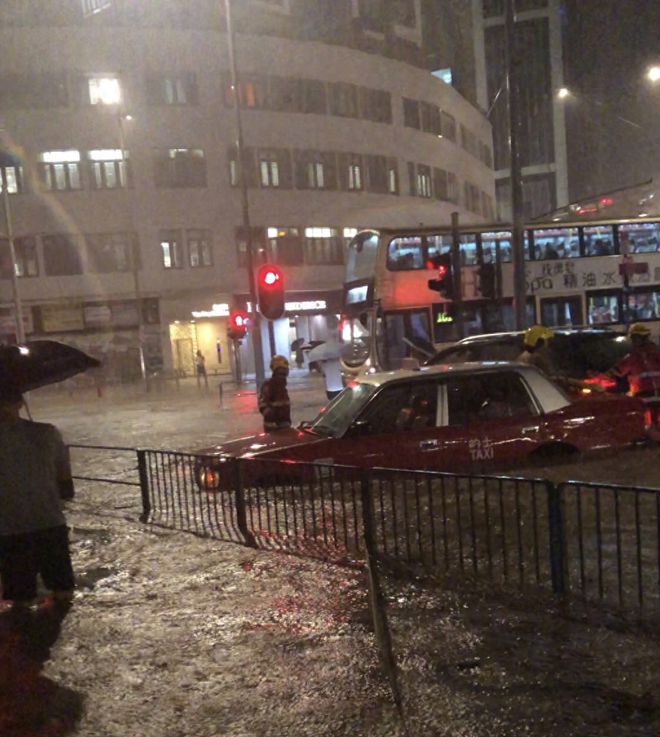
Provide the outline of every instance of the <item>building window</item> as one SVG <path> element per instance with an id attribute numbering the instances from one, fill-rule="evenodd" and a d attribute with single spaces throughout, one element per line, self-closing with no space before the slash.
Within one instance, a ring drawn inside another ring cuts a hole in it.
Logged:
<path id="1" fill-rule="evenodd" d="M 375 122 L 392 123 L 391 95 L 388 91 L 366 88 L 360 88 L 360 101 L 361 117 Z"/>
<path id="2" fill-rule="evenodd" d="M 261 150 L 258 155 L 259 165 L 259 180 L 261 188 L 290 188 L 292 184 L 291 179 L 292 179 L 290 155 L 288 151 L 283 149 Z"/>
<path id="3" fill-rule="evenodd" d="M 395 160 L 390 160 L 388 164 L 388 190 L 390 194 L 399 194 L 399 189 L 398 166 Z"/>
<path id="4" fill-rule="evenodd" d="M 250 228 L 252 250 L 254 257 L 254 263 L 260 263 L 266 260 L 267 256 L 266 229 L 259 226 Z M 237 258 L 239 267 L 246 267 L 248 263 L 247 255 L 248 245 L 247 230 L 243 227 L 239 227 L 235 230 Z"/>
<path id="5" fill-rule="evenodd" d="M 267 230 L 267 257 L 279 264 L 284 265 L 302 265 L 303 261 L 303 254 L 302 241 L 299 228 L 293 227 L 269 227 Z"/>
<path id="6" fill-rule="evenodd" d="M 360 163 L 350 163 L 348 166 L 348 190 L 362 190 L 362 168 Z"/>
<path id="7" fill-rule="evenodd" d="M 183 266 L 181 236 L 180 231 L 162 231 L 160 235 L 160 243 L 162 262 L 164 269 L 181 269 Z"/>
<path id="8" fill-rule="evenodd" d="M 230 184 L 233 188 L 240 185 L 240 173 L 244 176 L 248 187 L 253 187 L 258 186 L 259 180 L 257 170 L 255 163 L 255 150 L 249 147 L 244 147 L 243 152 L 243 161 L 242 172 L 239 172 L 237 153 L 235 145 L 228 148 L 228 158 L 229 178 Z"/>
<path id="9" fill-rule="evenodd" d="M 392 14 L 394 22 L 399 25 L 414 28 L 416 25 L 416 21 L 415 0 L 395 0 L 392 6 Z"/>
<path id="10" fill-rule="evenodd" d="M 280 184 L 279 173 L 279 164 L 277 160 L 265 158 L 260 158 L 259 166 L 260 168 L 260 182 L 262 187 L 267 188 L 279 188 Z"/>
<path id="11" fill-rule="evenodd" d="M 14 237 L 14 250 L 16 258 L 15 265 L 15 272 L 17 277 L 35 277 L 39 275 L 39 271 L 36 246 L 36 240 L 33 236 Z M 8 239 L 2 238 L 0 241 L 0 278 L 8 279 L 12 277 L 12 266 L 11 252 Z"/>
<path id="12" fill-rule="evenodd" d="M 86 236 L 88 270 L 93 273 L 105 273 L 126 272 L 131 270 L 135 261 L 135 268 L 139 266 L 137 234 L 128 232 L 91 234 Z"/>
<path id="13" fill-rule="evenodd" d="M 151 105 L 194 105 L 198 103 L 198 90 L 196 77 L 194 73 L 182 73 L 174 75 L 151 75 L 147 77 L 146 84 L 147 102 Z"/>
<path id="14" fill-rule="evenodd" d="M 83 16 L 88 17 L 94 15 L 111 6 L 111 0 L 81 0 Z"/>
<path id="15" fill-rule="evenodd" d="M 436 200 L 446 201 L 449 199 L 448 190 L 448 178 L 446 170 L 435 168 L 433 170 L 433 186 L 434 196 Z"/>
<path id="16" fill-rule="evenodd" d="M 7 187 L 7 192 L 10 194 L 22 193 L 27 191 L 26 186 L 23 169 L 21 166 L 2 166 L 0 169 L 0 193 L 4 192 L 4 188 Z"/>
<path id="17" fill-rule="evenodd" d="M 441 126 L 440 110 L 433 104 L 422 102 L 421 105 L 421 118 L 422 130 L 437 135 L 442 135 Z"/>
<path id="18" fill-rule="evenodd" d="M 344 263 L 343 254 L 343 241 L 341 233 L 339 229 L 326 227 L 309 227 L 305 229 L 304 248 L 304 259 L 306 264 L 313 265 L 340 265 Z"/>
<path id="19" fill-rule="evenodd" d="M 301 80 L 291 78 L 273 77 L 269 77 L 268 105 L 268 109 L 283 112 L 303 112 L 303 96 Z"/>
<path id="20" fill-rule="evenodd" d="M 174 187 L 206 187 L 206 163 L 203 149 L 177 148 L 156 152 L 154 175 L 156 186 L 161 188 Z"/>
<path id="21" fill-rule="evenodd" d="M 303 89 L 303 111 L 306 113 L 327 114 L 327 95 L 325 81 L 306 79 L 302 81 Z"/>
<path id="22" fill-rule="evenodd" d="M 112 76 L 95 76 L 87 78 L 87 102 L 91 105 L 117 105 L 121 103 L 122 99 L 122 94 L 119 78 Z"/>
<path id="23" fill-rule="evenodd" d="M 294 152 L 295 178 L 295 184 L 298 189 L 336 189 L 337 184 L 336 157 L 334 153 L 302 150 Z"/>
<path id="24" fill-rule="evenodd" d="M 423 165 L 417 165 L 416 186 L 416 192 L 417 196 L 425 198 L 432 198 L 431 171 L 430 167 Z"/>
<path id="25" fill-rule="evenodd" d="M 91 173 L 91 179 L 95 189 L 110 189 L 125 188 L 129 186 L 128 152 L 116 149 L 108 150 L 92 150 L 87 152 Z"/>
<path id="26" fill-rule="evenodd" d="M 239 87 L 239 98 L 241 107 L 251 109 L 263 109 L 267 107 L 267 77 L 244 77 L 240 80 Z M 225 105 L 229 107 L 234 107 L 234 92 L 231 77 L 227 74 L 224 79 L 225 99 Z"/>
<path id="27" fill-rule="evenodd" d="M 362 190 L 364 186 L 363 177 L 363 167 L 362 156 L 355 154 L 349 154 L 344 153 L 339 154 L 341 181 L 342 189 L 348 191 L 358 191 Z"/>
<path id="28" fill-rule="evenodd" d="M 48 151 L 39 155 L 39 166 L 43 184 L 47 190 L 52 191 L 80 190 L 82 188 L 80 170 L 80 152 L 75 150 L 67 151 Z"/>
<path id="29" fill-rule="evenodd" d="M 58 107 L 66 107 L 69 103 L 69 97 L 66 74 L 62 73 L 56 74 L 5 74 L 0 77 L 0 109 L 44 109 Z"/>
<path id="30" fill-rule="evenodd" d="M 213 262 L 212 253 L 212 240 L 210 231 L 199 229 L 189 229 L 186 234 L 188 247 L 189 263 L 191 267 L 196 268 L 212 266 Z"/>
<path id="31" fill-rule="evenodd" d="M 330 99 L 330 108 L 331 114 L 344 117 L 349 117 L 358 118 L 358 103 L 357 86 L 347 83 L 340 82 L 338 83 L 333 83 L 329 85 Z"/>
<path id="32" fill-rule="evenodd" d="M 80 247 L 76 237 L 68 234 L 56 234 L 52 235 L 46 235 L 42 237 L 45 274 L 49 276 L 57 276 L 82 274 Z"/>
<path id="33" fill-rule="evenodd" d="M 404 126 L 417 129 L 421 129 L 420 110 L 419 102 L 415 100 L 405 98 L 402 98 L 403 104 L 403 108 Z"/>
<path id="34" fill-rule="evenodd" d="M 323 163 L 319 161 L 308 162 L 307 167 L 307 184 L 309 188 L 316 189 L 323 189 L 325 185 L 324 168 Z"/>
<path id="35" fill-rule="evenodd" d="M 457 131 L 456 120 L 452 115 L 444 111 L 440 111 L 440 123 L 441 133 L 443 137 L 455 142 L 457 135 Z"/>

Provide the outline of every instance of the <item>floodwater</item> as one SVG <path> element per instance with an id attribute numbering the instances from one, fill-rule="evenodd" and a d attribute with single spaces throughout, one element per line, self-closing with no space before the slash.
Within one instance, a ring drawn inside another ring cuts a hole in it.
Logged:
<path id="1" fill-rule="evenodd" d="M 456 737 L 654 737 L 660 734 L 660 637 L 656 628 L 580 608 L 564 609 L 550 598 L 497 594 L 482 587 L 461 588 L 433 578 L 385 577 L 385 594 L 402 699 L 403 720 L 394 703 L 370 622 L 365 574 L 359 570 L 283 554 L 251 549 L 140 524 L 138 490 L 79 481 L 76 500 L 67 508 L 79 587 L 73 607 L 55 627 L 42 606 L 39 617 L 21 631 L 0 614 L 2 702 L 0 734 L 13 737 L 77 734 L 86 737 L 307 737 L 437 735 Z M 34 418 L 56 422 L 69 442 L 188 450 L 260 428 L 252 392 L 225 393 L 222 409 L 217 393 L 198 391 L 195 385 L 155 396 L 67 396 L 51 393 L 31 400 Z M 592 462 L 546 469 L 557 478 L 583 478 L 658 486 L 660 452 L 646 449 Z M 292 385 L 296 420 L 309 419 L 324 393 L 317 379 Z M 107 464 L 88 475 L 121 474 L 127 458 L 109 452 Z M 48 631 L 41 653 L 31 652 L 24 637 L 40 627 Z"/>

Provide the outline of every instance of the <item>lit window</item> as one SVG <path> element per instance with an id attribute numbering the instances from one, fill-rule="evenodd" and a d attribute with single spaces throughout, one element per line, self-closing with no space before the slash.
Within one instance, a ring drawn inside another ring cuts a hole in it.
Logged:
<path id="1" fill-rule="evenodd" d="M 89 103 L 92 105 L 116 105 L 120 103 L 122 99 L 120 84 L 118 78 L 114 77 L 92 77 L 88 79 L 88 85 Z"/>
<path id="2" fill-rule="evenodd" d="M 168 231 L 161 233 L 160 244 L 161 248 L 162 262 L 165 269 L 177 269 L 182 268 L 181 247 L 180 234 L 177 232 Z"/>
<path id="3" fill-rule="evenodd" d="M 212 250 L 210 232 L 206 230 L 192 229 L 187 231 L 187 240 L 190 266 L 194 268 L 203 267 L 207 267 L 212 265 Z"/>
<path id="4" fill-rule="evenodd" d="M 260 169 L 261 183 L 262 187 L 269 187 L 276 188 L 280 186 L 279 169 L 279 163 L 275 160 L 260 160 Z"/>
<path id="5" fill-rule="evenodd" d="M 309 162 L 307 166 L 307 183 L 310 188 L 314 188 L 323 189 L 325 185 L 324 180 L 324 167 L 322 162 Z"/>
<path id="6" fill-rule="evenodd" d="M 358 164 L 350 164 L 348 167 L 348 190 L 362 190 L 362 177 L 361 166 Z"/>
<path id="7" fill-rule="evenodd" d="M 94 15 L 111 6 L 111 0 L 82 0 L 82 10 L 84 18 Z"/>
<path id="8" fill-rule="evenodd" d="M 93 185 L 96 189 L 109 189 L 124 188 L 128 186 L 129 182 L 128 157 L 128 152 L 123 152 L 118 149 L 111 149 L 107 150 L 95 150 L 89 151 L 87 155 L 90 162 L 90 166 Z"/>
<path id="9" fill-rule="evenodd" d="M 39 156 L 40 168 L 43 183 L 46 189 L 50 191 L 78 190 L 82 188 L 80 173 L 80 152 L 75 150 L 57 151 L 44 152 Z"/>
<path id="10" fill-rule="evenodd" d="M 4 166 L 0 168 L 0 193 L 4 192 L 4 188 L 6 185 L 8 194 L 14 194 L 26 191 L 23 170 L 22 166 Z"/>

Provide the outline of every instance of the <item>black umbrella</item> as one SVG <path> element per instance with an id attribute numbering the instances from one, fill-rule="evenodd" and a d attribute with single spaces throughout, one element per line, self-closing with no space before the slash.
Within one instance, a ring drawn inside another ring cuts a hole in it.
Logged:
<path id="1" fill-rule="evenodd" d="M 34 340 L 21 345 L 0 346 L 0 385 L 9 385 L 22 393 L 65 380 L 88 369 L 99 367 L 101 362 L 78 349 L 60 342 L 51 340 Z"/>

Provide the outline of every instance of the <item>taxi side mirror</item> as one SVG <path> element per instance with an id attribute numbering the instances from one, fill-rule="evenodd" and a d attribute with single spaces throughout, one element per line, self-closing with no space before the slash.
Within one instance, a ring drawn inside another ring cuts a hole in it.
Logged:
<path id="1" fill-rule="evenodd" d="M 372 428 L 370 423 L 366 420 L 357 419 L 349 427 L 346 434 L 346 437 L 353 438 L 360 437 L 364 437 L 372 434 Z"/>

